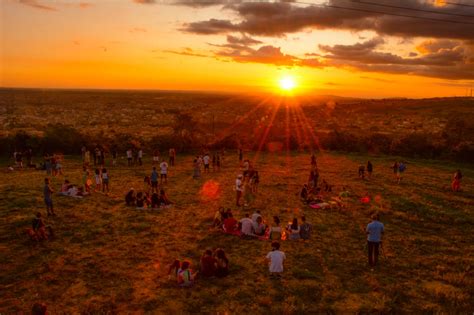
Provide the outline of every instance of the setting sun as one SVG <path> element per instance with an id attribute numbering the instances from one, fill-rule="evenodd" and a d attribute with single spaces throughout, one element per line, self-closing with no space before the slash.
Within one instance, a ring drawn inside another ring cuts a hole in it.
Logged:
<path id="1" fill-rule="evenodd" d="M 287 91 L 291 91 L 292 90 L 296 87 L 296 83 L 293 77 L 287 76 L 280 79 L 279 84 L 280 89 Z"/>

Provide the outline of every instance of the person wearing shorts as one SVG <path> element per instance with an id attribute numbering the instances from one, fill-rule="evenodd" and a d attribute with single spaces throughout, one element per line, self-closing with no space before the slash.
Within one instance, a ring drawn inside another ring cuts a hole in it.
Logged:
<path id="1" fill-rule="evenodd" d="M 44 200 L 46 205 L 48 217 L 50 215 L 57 215 L 54 213 L 53 204 L 52 195 L 54 191 L 51 187 L 49 178 L 45 178 L 44 193 Z"/>
<path id="2" fill-rule="evenodd" d="M 163 161 L 160 165 L 160 183 L 163 183 L 163 179 L 167 184 L 167 175 L 168 163 L 166 163 L 163 159 Z"/>

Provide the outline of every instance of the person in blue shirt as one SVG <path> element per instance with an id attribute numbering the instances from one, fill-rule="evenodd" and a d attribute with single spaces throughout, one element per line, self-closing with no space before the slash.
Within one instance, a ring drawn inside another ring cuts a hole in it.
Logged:
<path id="1" fill-rule="evenodd" d="M 379 220 L 379 215 L 375 213 L 372 217 L 372 222 L 368 224 L 366 230 L 368 245 L 368 259 L 370 267 L 374 267 L 377 265 L 379 253 L 379 247 L 382 240 L 382 236 L 384 232 L 384 226 Z"/>
<path id="2" fill-rule="evenodd" d="M 153 169 L 150 176 L 151 186 L 151 192 L 157 192 L 158 194 L 158 173 L 155 166 Z"/>

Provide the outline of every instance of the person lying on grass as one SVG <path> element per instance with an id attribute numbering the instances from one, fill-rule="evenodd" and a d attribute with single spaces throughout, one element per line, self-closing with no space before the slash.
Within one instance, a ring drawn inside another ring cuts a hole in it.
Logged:
<path id="1" fill-rule="evenodd" d="M 203 277 L 207 277 L 207 278 L 216 276 L 217 265 L 217 261 L 215 257 L 213 255 L 212 250 L 208 249 L 204 252 L 204 253 L 200 260 L 200 266 L 201 264 L 200 273 Z"/>
<path id="2" fill-rule="evenodd" d="M 128 193 L 127 193 L 125 197 L 125 201 L 127 206 L 135 206 L 136 202 L 136 198 L 134 188 L 131 188 Z"/>
<path id="3" fill-rule="evenodd" d="M 191 269 L 190 268 L 191 265 L 189 261 L 183 261 L 181 265 L 181 267 L 178 272 L 177 281 L 178 279 L 178 285 L 181 287 L 190 287 L 194 284 L 194 280 L 198 273 L 198 272 L 193 273 Z"/>
<path id="4" fill-rule="evenodd" d="M 269 264 L 269 268 L 270 276 L 272 277 L 276 277 L 280 278 L 282 273 L 284 269 L 283 264 L 286 257 L 284 252 L 280 250 L 280 243 L 275 241 L 271 244 L 272 248 L 272 252 L 271 250 L 266 256 L 267 261 L 268 260 Z"/>
<path id="5" fill-rule="evenodd" d="M 300 227 L 299 227 L 297 218 L 294 218 L 291 224 L 288 225 L 286 229 L 289 235 L 289 239 L 292 240 L 298 240 L 300 237 Z"/>

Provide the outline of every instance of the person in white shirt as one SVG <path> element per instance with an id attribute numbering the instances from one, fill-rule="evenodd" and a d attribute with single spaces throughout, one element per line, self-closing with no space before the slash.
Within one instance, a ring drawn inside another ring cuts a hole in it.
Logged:
<path id="1" fill-rule="evenodd" d="M 139 149 L 138 154 L 138 161 L 140 166 L 142 165 L 143 151 L 142 149 Z"/>
<path id="2" fill-rule="evenodd" d="M 208 173 L 209 172 L 210 160 L 210 156 L 206 153 L 203 157 L 204 169 L 204 173 Z"/>
<path id="3" fill-rule="evenodd" d="M 269 252 L 266 257 L 269 262 L 269 268 L 270 274 L 273 278 L 273 276 L 281 277 L 281 273 L 282 273 L 284 269 L 283 267 L 283 263 L 286 258 L 285 253 L 279 250 L 280 246 L 279 242 L 272 242 L 272 251 Z"/>
<path id="4" fill-rule="evenodd" d="M 249 214 L 246 214 L 244 218 L 239 221 L 241 228 L 242 236 L 254 236 L 253 227 L 253 221 L 249 218 Z"/>
<path id="5" fill-rule="evenodd" d="M 243 177 L 242 175 L 238 175 L 238 176 L 235 183 L 236 195 L 236 206 L 238 207 L 242 206 L 240 204 L 240 200 L 242 196 L 243 192 L 243 185 L 242 181 Z"/>
<path id="6" fill-rule="evenodd" d="M 252 215 L 251 218 L 254 223 L 257 222 L 257 218 L 260 217 L 261 217 L 261 215 L 260 210 L 256 210 Z"/>
<path id="7" fill-rule="evenodd" d="M 166 184 L 167 182 L 167 175 L 168 163 L 163 160 L 161 164 L 160 165 L 160 184 L 164 183 L 163 182 L 163 178 L 165 181 Z"/>

